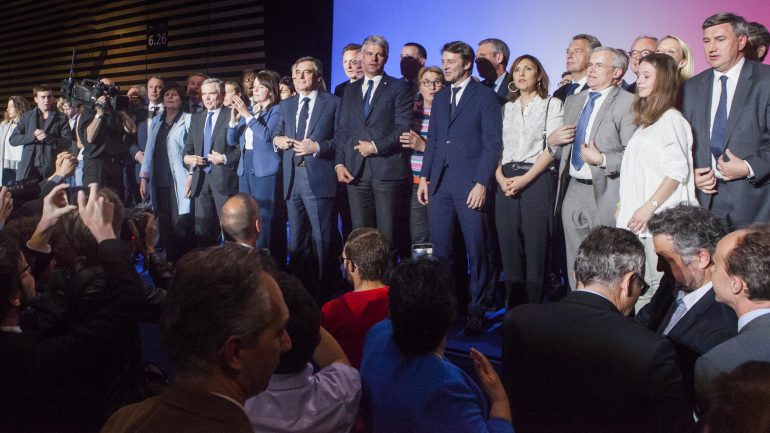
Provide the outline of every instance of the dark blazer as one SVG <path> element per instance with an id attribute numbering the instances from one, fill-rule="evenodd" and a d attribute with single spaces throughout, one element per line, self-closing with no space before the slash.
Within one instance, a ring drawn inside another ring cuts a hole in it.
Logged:
<path id="1" fill-rule="evenodd" d="M 737 318 L 733 310 L 725 305 L 717 302 L 712 288 L 681 318 L 668 334 L 667 338 L 673 343 L 677 356 L 677 361 L 682 372 L 686 391 L 690 397 L 694 399 L 694 367 L 697 359 L 702 355 L 721 343 L 735 336 L 737 328 Z M 675 291 L 672 277 L 664 276 L 661 281 L 659 287 L 649 304 L 642 308 L 635 317 L 635 321 L 661 336 L 676 308 Z"/>
<path id="2" fill-rule="evenodd" d="M 337 182 L 336 174 L 334 170 L 335 162 L 335 152 L 333 141 L 335 131 L 339 116 L 340 98 L 323 91 L 319 91 L 311 113 L 305 136 L 319 144 L 319 152 L 314 156 L 306 156 L 305 161 L 308 178 L 311 190 L 316 197 L 323 198 L 332 198 L 336 196 Z M 296 139 L 296 117 L 299 106 L 301 95 L 296 95 L 281 102 L 282 120 L 273 132 L 273 137 L 285 136 Z M 296 167 L 293 161 L 295 151 L 291 148 L 282 152 L 284 197 L 287 201 L 291 194 Z"/>
<path id="3" fill-rule="evenodd" d="M 747 161 L 755 173 L 755 178 L 737 180 L 718 185 L 718 194 L 729 194 L 733 202 L 738 203 L 728 216 L 731 228 L 740 228 L 755 222 L 770 222 L 770 134 L 770 66 L 746 60 L 740 74 L 738 84 L 734 94 L 725 132 L 725 148 L 729 148 L 735 155 Z M 682 113 L 692 126 L 694 143 L 694 168 L 711 167 L 711 157 L 710 144 L 712 89 L 714 77 L 714 69 L 709 69 L 684 82 L 682 94 Z M 710 207 L 713 196 L 696 190 L 701 206 Z"/>
<path id="4" fill-rule="evenodd" d="M 566 84 L 560 87 L 553 93 L 553 97 L 559 98 L 562 102 L 565 102 L 567 97 L 573 95 L 567 95 L 567 92 L 571 84 Z M 575 94 L 590 89 L 586 83 L 573 94 Z"/>
<path id="5" fill-rule="evenodd" d="M 146 119 L 146 115 L 144 118 L 138 117 L 136 139 L 129 148 L 130 157 L 132 161 L 135 161 L 136 154 L 141 151 L 141 152 L 145 152 L 148 136 L 148 124 L 151 120 Z M 136 179 L 140 178 L 141 164 L 137 162 L 134 170 Z M 161 111 L 160 115 L 164 114 Z"/>
<path id="6" fill-rule="evenodd" d="M 33 155 L 41 154 L 42 158 L 41 177 L 46 178 L 53 174 L 55 167 L 56 155 L 61 152 L 69 150 L 72 143 L 72 134 L 67 117 L 64 113 L 57 111 L 51 111 L 44 125 L 39 125 L 38 107 L 34 107 L 23 114 L 17 126 L 11 135 L 9 141 L 12 146 L 23 146 L 21 161 L 17 170 L 16 180 L 20 180 L 28 177 L 34 164 Z M 36 139 L 34 133 L 36 129 L 41 129 L 47 133 L 48 137 L 42 143 Z"/>
<path id="7" fill-rule="evenodd" d="M 623 317 L 611 302 L 597 294 L 577 291 L 571 293 L 562 301 L 550 304 L 529 304 L 516 307 L 506 314 L 503 327 L 503 379 L 511 404 L 514 425 L 518 433 L 577 432 L 686 432 L 692 425 L 691 409 L 684 394 L 681 375 L 675 361 L 675 355 L 671 343 Z"/>
<path id="8" fill-rule="evenodd" d="M 347 86 L 350 82 L 349 80 L 345 80 L 337 85 L 334 89 L 333 94 L 341 99 L 343 98 L 345 90 Z"/>
<path id="9" fill-rule="evenodd" d="M 221 165 L 212 165 L 209 175 L 211 188 L 224 195 L 235 195 L 238 191 L 238 178 L 236 171 L 240 158 L 240 148 L 236 145 L 228 145 L 227 140 L 227 132 L 230 115 L 230 109 L 223 106 L 212 131 L 212 144 L 211 149 L 225 155 L 228 163 Z M 203 141 L 207 110 L 192 115 L 190 130 L 184 148 L 184 155 L 195 155 L 207 157 L 207 155 L 203 155 Z M 197 197 L 203 186 L 203 167 L 195 167 L 192 182 L 192 197 Z"/>
<path id="10" fill-rule="evenodd" d="M 353 148 L 359 140 L 374 141 L 378 152 L 366 158 L 374 177 L 379 180 L 389 180 L 408 179 L 411 175 L 409 164 L 409 153 L 404 151 L 399 140 L 400 134 L 409 130 L 411 125 L 413 100 L 408 94 L 402 80 L 384 74 L 371 99 L 369 116 L 364 117 L 363 88 L 366 77 L 349 84 L 346 88 L 340 107 L 340 117 L 334 140 L 336 152 L 336 164 L 343 164 L 354 178 L 360 178 L 365 158 Z"/>
<path id="11" fill-rule="evenodd" d="M 124 407 L 115 413 L 107 422 L 101 431 L 103 433 L 144 433 L 154 432 L 161 433 L 168 432 L 203 433 L 252 433 L 251 423 L 242 408 L 224 398 L 202 390 L 173 383 L 160 396 L 147 399 L 142 402 Z"/>
<path id="12" fill-rule="evenodd" d="M 501 106 L 508 102 L 510 92 L 508 87 L 510 83 L 509 74 L 505 72 L 505 76 L 500 86 L 496 92 L 499 102 Z M 482 84 L 494 90 L 494 82 L 490 83 L 485 79 Z"/>
<path id="13" fill-rule="evenodd" d="M 471 79 L 462 94 L 459 104 L 450 117 L 451 86 L 447 86 L 435 95 L 431 113 L 428 136 L 421 175 L 429 180 L 429 194 L 435 194 L 442 182 L 442 173 L 447 166 L 453 166 L 453 176 L 459 176 L 466 180 L 467 190 L 463 193 L 468 194 L 476 182 L 490 188 L 494 185 L 494 173 L 502 153 L 502 116 L 497 96 L 491 89 Z"/>
<path id="14" fill-rule="evenodd" d="M 765 314 L 754 319 L 744 326 L 736 336 L 720 344 L 700 357 L 695 363 L 695 387 L 699 405 L 704 408 L 712 387 L 714 379 L 720 374 L 730 372 L 745 362 L 754 361 L 770 362 L 770 314 Z"/>
<path id="15" fill-rule="evenodd" d="M 252 141 L 253 151 L 251 152 L 254 175 L 258 177 L 272 176 L 279 172 L 280 164 L 280 157 L 275 151 L 272 141 L 274 136 L 272 132 L 282 121 L 281 110 L 278 105 L 273 105 L 258 117 L 252 117 L 248 124 L 242 116 L 235 127 L 229 127 L 227 131 L 227 141 L 230 146 L 236 146 L 240 149 L 241 157 L 238 163 L 236 172 L 238 176 L 244 175 L 244 162 L 243 158 L 245 147 L 245 134 L 252 134 Z M 249 107 L 250 113 L 253 108 Z"/>

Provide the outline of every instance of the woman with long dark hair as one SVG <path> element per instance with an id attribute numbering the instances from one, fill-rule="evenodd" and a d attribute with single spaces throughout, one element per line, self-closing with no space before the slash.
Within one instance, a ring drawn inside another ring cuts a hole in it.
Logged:
<path id="1" fill-rule="evenodd" d="M 544 136 L 562 125 L 562 102 L 557 98 L 548 97 L 549 79 L 540 61 L 532 55 L 522 55 L 513 62 L 510 72 L 510 97 L 503 109 L 503 150 L 501 162 L 495 174 L 499 185 L 495 202 L 496 223 L 503 267 L 507 307 L 526 302 L 537 303 L 542 302 L 552 214 L 556 191 L 555 178 L 549 170 L 554 159 L 545 146 Z"/>

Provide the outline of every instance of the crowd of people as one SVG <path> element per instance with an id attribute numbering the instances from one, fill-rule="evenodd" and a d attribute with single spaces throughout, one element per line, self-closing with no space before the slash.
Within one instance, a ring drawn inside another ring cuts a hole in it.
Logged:
<path id="1" fill-rule="evenodd" d="M 749 423 L 742 409 L 770 405 L 770 69 L 763 63 L 770 42 L 765 26 L 722 12 L 703 21 L 703 48 L 710 68 L 695 76 L 692 49 L 677 36 L 638 36 L 627 51 L 602 45 L 597 37 L 579 33 L 569 43 L 560 87 L 549 97 L 549 76 L 536 56 L 523 54 L 510 61 L 509 47 L 499 38 L 482 39 L 476 50 L 463 41 L 446 42 L 441 51 L 441 66 L 429 66 L 425 48 L 407 42 L 400 52 L 401 79 L 384 74 L 390 46 L 382 35 L 343 47 L 342 62 L 348 79 L 328 92 L 320 60 L 300 56 L 285 77 L 271 70 L 245 71 L 238 82 L 193 72 L 184 86 L 156 75 L 119 97 L 107 91 L 90 104 L 60 99 L 45 84 L 33 88 L 33 106 L 22 96 L 11 96 L 0 131 L 3 187 L 0 191 L 0 345 L 6 374 L 0 380 L 1 431 L 70 432 L 348 432 L 535 432 L 694 431 L 768 431 L 767 410 L 752 411 Z M 475 379 L 444 356 L 449 328 L 463 314 L 466 336 L 486 332 L 491 312 L 504 307 L 501 375 L 477 349 L 469 352 Z M 143 362 L 139 322 L 157 323 L 174 368 L 172 382 Z M 570 290 L 549 294 L 554 278 Z M 116 89 L 111 79 L 99 79 L 104 89 Z M 629 66 L 637 82 L 622 80 Z M 137 256 L 149 278 L 139 278 Z"/>

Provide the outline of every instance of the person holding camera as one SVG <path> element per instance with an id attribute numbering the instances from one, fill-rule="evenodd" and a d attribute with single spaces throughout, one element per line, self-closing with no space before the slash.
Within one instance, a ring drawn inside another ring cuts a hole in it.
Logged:
<path id="1" fill-rule="evenodd" d="M 84 107 L 78 123 L 78 135 L 84 146 L 83 155 L 83 185 L 94 183 L 113 189 L 119 197 L 125 197 L 125 188 L 123 180 L 123 168 L 128 149 L 125 139 L 126 134 L 136 134 L 136 125 L 126 113 L 117 109 L 115 105 L 115 97 L 107 94 L 117 93 L 117 89 L 113 81 L 103 77 L 99 82 L 103 90 L 102 94 L 97 99 L 93 107 Z"/>
<path id="2" fill-rule="evenodd" d="M 33 95 L 36 106 L 24 113 L 9 139 L 10 146 L 23 146 L 22 155 L 16 174 L 16 180 L 31 178 L 41 180 L 51 175 L 54 171 L 55 156 L 60 152 L 68 149 L 71 145 L 71 131 L 68 120 L 65 114 L 57 111 L 52 89 L 44 85 L 38 85 L 33 88 Z"/>

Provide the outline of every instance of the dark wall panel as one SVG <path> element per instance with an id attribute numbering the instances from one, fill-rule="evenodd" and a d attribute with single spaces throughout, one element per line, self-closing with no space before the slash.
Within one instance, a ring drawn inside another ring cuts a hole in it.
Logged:
<path id="1" fill-rule="evenodd" d="M 184 81 L 189 71 L 202 71 L 221 78 L 238 78 L 243 68 L 261 69 L 265 67 L 265 12 L 262 0 L 221 0 L 203 1 L 181 0 L 128 0 L 106 1 L 78 0 L 70 1 L 44 0 L 40 1 L 8 0 L 2 3 L 6 16 L 0 31 L 0 39 L 8 42 L 0 50 L 0 106 L 4 109 L 9 95 L 21 95 L 29 99 L 33 85 L 44 83 L 58 89 L 62 80 L 68 77 L 72 50 L 77 49 L 75 72 L 77 78 L 111 77 L 125 92 L 131 84 L 145 84 L 149 75 L 161 74 L 170 79 Z M 168 22 L 168 47 L 158 51 L 147 50 L 148 24 L 152 19 Z"/>

